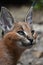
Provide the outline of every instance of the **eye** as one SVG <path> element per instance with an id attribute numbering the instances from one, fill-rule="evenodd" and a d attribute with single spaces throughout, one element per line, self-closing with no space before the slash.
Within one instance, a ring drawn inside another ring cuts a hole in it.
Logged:
<path id="1" fill-rule="evenodd" d="M 19 33 L 21 35 L 25 35 L 24 31 L 17 31 L 17 33 Z"/>
<path id="2" fill-rule="evenodd" d="M 34 30 L 32 30 L 31 33 L 34 34 Z"/>

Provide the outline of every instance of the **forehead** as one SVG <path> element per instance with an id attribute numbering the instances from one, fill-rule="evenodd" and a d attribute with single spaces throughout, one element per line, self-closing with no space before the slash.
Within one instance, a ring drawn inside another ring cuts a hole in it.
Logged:
<path id="1" fill-rule="evenodd" d="M 14 25 L 14 29 L 19 30 L 31 30 L 31 25 L 29 23 L 25 22 L 16 22 Z"/>

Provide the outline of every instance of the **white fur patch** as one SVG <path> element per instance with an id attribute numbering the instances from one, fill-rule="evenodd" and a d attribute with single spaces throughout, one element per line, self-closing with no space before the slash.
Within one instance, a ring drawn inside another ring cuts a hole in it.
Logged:
<path id="1" fill-rule="evenodd" d="M 24 31 L 25 35 L 27 36 L 28 35 L 27 32 Z"/>

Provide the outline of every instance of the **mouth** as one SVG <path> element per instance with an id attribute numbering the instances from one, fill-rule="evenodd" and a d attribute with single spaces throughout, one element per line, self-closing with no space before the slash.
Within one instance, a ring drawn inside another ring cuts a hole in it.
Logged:
<path id="1" fill-rule="evenodd" d="M 31 43 L 23 43 L 22 41 L 22 46 L 25 47 L 30 48 L 34 45 Z"/>
<path id="2" fill-rule="evenodd" d="M 17 44 L 17 46 L 21 47 L 25 47 L 30 48 L 36 43 L 34 42 L 29 41 L 31 40 L 26 41 L 25 39 L 25 41 L 21 40 L 23 41 L 18 41 Z"/>
<path id="3" fill-rule="evenodd" d="M 31 46 L 35 45 L 36 42 L 35 41 L 31 42 L 29 39 L 30 42 L 27 43 L 23 42 L 22 43 L 23 46 L 28 47 L 33 47 Z"/>

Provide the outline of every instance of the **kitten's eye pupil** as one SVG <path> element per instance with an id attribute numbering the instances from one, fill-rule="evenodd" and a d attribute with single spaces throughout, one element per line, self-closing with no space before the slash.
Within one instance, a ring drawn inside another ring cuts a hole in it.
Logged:
<path id="1" fill-rule="evenodd" d="M 31 33 L 34 34 L 34 30 L 32 30 Z"/>
<path id="2" fill-rule="evenodd" d="M 21 35 L 25 35 L 24 31 L 19 31 L 16 33 L 19 33 Z"/>

